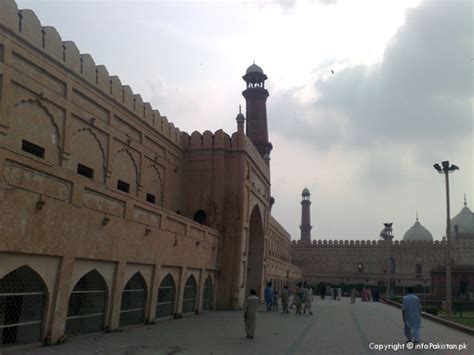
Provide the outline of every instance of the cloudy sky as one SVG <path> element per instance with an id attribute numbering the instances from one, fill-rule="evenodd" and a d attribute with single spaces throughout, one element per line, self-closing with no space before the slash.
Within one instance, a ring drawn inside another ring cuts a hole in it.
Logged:
<path id="1" fill-rule="evenodd" d="M 462 209 L 464 192 L 472 209 L 473 197 L 473 79 L 472 0 L 404 0 L 234 1 L 113 1 L 81 1 L 17 0 L 19 7 L 34 9 L 43 24 L 55 26 L 64 40 L 73 40 L 83 53 L 90 53 L 98 64 L 106 65 L 110 74 L 117 75 L 177 126 L 186 132 L 223 129 L 229 133 L 236 130 L 235 118 L 239 104 L 246 104 L 241 94 L 245 86 L 241 77 L 253 60 L 263 68 L 268 77 L 268 119 L 272 152 L 272 194 L 276 200 L 272 213 L 297 240 L 299 236 L 301 190 L 306 186 L 312 191 L 312 239 L 377 239 L 384 222 L 394 222 L 394 237 L 399 240 L 414 221 L 417 210 L 422 224 L 439 240 L 445 233 L 445 200 L 444 179 L 431 167 L 434 163 L 449 159 L 461 169 L 450 176 L 452 215 L 456 214 Z"/>

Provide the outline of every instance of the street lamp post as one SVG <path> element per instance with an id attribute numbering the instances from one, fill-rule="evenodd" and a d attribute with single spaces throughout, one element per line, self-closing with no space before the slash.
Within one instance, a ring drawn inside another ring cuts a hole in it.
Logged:
<path id="1" fill-rule="evenodd" d="M 447 222 L 446 233 L 447 243 L 446 254 L 446 292 L 447 314 L 449 320 L 452 316 L 452 291 L 451 268 L 452 264 L 451 255 L 451 238 L 450 215 L 450 208 L 449 185 L 449 174 L 459 169 L 456 165 L 452 164 L 450 166 L 449 161 L 442 161 L 441 166 L 438 164 L 434 164 L 433 166 L 438 173 L 445 175 L 446 199 Z"/>
<path id="2" fill-rule="evenodd" d="M 393 223 L 384 223 L 384 228 L 380 234 L 380 237 L 386 241 L 387 243 L 387 297 L 390 297 L 390 274 L 391 270 L 390 266 L 390 247 L 391 241 L 393 238 L 392 231 L 393 231 L 392 227 Z"/>

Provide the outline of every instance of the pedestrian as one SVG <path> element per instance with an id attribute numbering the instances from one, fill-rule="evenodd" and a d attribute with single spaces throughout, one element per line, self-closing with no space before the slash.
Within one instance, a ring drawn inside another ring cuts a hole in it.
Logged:
<path id="1" fill-rule="evenodd" d="M 356 289 L 354 288 L 352 288 L 351 291 L 351 304 L 355 304 L 357 293 Z"/>
<path id="2" fill-rule="evenodd" d="M 325 298 L 326 290 L 326 286 L 323 284 L 321 284 L 320 289 L 321 294 L 320 295 L 322 300 L 326 299 Z"/>
<path id="3" fill-rule="evenodd" d="M 244 306 L 244 319 L 247 338 L 253 339 L 255 334 L 256 320 L 256 314 L 259 302 L 259 299 L 256 295 L 255 289 L 250 289 L 250 295 L 247 300 Z"/>
<path id="4" fill-rule="evenodd" d="M 308 285 L 304 290 L 305 304 L 303 312 L 305 314 L 307 309 L 309 310 L 309 314 L 312 315 L 313 315 L 312 310 L 312 302 L 313 298 L 312 291 L 311 287 Z"/>
<path id="5" fill-rule="evenodd" d="M 270 282 L 268 282 L 266 287 L 264 291 L 264 296 L 266 305 L 266 309 L 267 311 L 271 311 L 273 300 L 273 294 L 272 283 Z"/>
<path id="6" fill-rule="evenodd" d="M 302 284 L 303 283 L 299 282 L 296 287 L 295 292 L 294 298 L 293 299 L 293 303 L 296 307 L 296 314 L 301 314 L 301 308 L 303 295 Z"/>
<path id="7" fill-rule="evenodd" d="M 283 312 L 284 313 L 286 314 L 289 313 L 288 306 L 289 298 L 289 294 L 288 287 L 289 286 L 285 285 L 284 286 L 281 297 Z"/>
<path id="8" fill-rule="evenodd" d="M 407 291 L 407 295 L 403 299 L 402 307 L 402 311 L 404 323 L 404 332 L 407 339 L 406 343 L 414 342 L 414 344 L 420 343 L 421 312 L 422 311 L 420 301 L 418 297 L 413 292 L 413 288 L 408 286 Z"/>
<path id="9" fill-rule="evenodd" d="M 368 301 L 372 301 L 372 296 L 373 298 L 372 291 L 369 287 L 368 292 Z"/>
<path id="10" fill-rule="evenodd" d="M 278 291 L 274 291 L 272 303 L 272 309 L 273 311 L 277 311 L 279 310 L 278 303 Z"/>
<path id="11" fill-rule="evenodd" d="M 342 296 L 342 288 L 337 288 L 337 300 L 340 301 Z"/>

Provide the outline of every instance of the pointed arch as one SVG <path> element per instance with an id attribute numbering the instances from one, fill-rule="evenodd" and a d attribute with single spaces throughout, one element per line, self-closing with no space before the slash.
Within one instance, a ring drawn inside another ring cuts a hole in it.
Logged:
<path id="1" fill-rule="evenodd" d="M 99 138 L 95 132 L 89 127 L 84 127 L 79 129 L 71 136 L 71 152 L 73 159 L 77 160 L 77 164 L 78 163 L 88 166 L 95 170 L 100 170 L 100 178 L 95 178 L 93 179 L 105 183 L 105 177 L 107 169 L 106 152 Z M 92 146 L 88 143 L 87 154 L 81 154 L 83 151 L 83 144 L 75 144 L 74 141 L 76 139 L 80 136 L 86 134 L 93 139 L 90 141 L 95 143 L 97 148 L 91 152 Z"/>
<path id="2" fill-rule="evenodd" d="M 172 275 L 169 272 L 164 278 L 160 284 L 158 291 L 157 305 L 156 310 L 156 318 L 160 318 L 174 315 L 175 310 L 176 296 L 176 284 Z"/>
<path id="3" fill-rule="evenodd" d="M 74 287 L 70 295 L 69 299 L 65 333 L 68 335 L 75 335 L 102 331 L 104 326 L 107 297 L 108 292 L 105 280 L 99 272 L 94 269 L 81 277 Z"/>
<path id="4" fill-rule="evenodd" d="M 47 287 L 39 274 L 29 267 L 25 265 L 10 272 L 0 279 L 0 347 L 3 345 L 17 345 L 37 342 L 41 340 L 43 331 L 43 323 L 47 301 Z"/>
<path id="5" fill-rule="evenodd" d="M 188 278 L 185 284 L 184 289 L 183 298 L 182 313 L 185 313 L 194 312 L 196 309 L 197 287 L 197 283 L 195 277 L 191 274 Z"/>
<path id="6" fill-rule="evenodd" d="M 262 215 L 258 204 L 253 207 L 250 217 L 249 224 L 249 234 L 247 264 L 246 293 L 248 295 L 251 289 L 255 289 L 258 295 L 262 294 L 263 273 L 264 245 L 264 232 Z"/>
<path id="7" fill-rule="evenodd" d="M 162 205 L 163 193 L 163 181 L 160 173 L 157 166 L 154 164 L 152 164 L 147 166 L 145 171 L 142 176 L 142 184 L 148 199 L 148 195 L 151 195 L 154 199 L 156 204 Z M 151 199 L 147 202 L 152 202 Z"/>
<path id="8" fill-rule="evenodd" d="M 105 179 L 107 168 L 107 162 L 106 153 L 101 141 L 95 132 L 87 126 L 79 129 L 71 136 L 71 154 L 73 159 L 79 164 L 84 165 L 91 169 L 95 172 L 93 179 L 102 183 L 105 183 Z M 87 150 L 82 149 L 87 144 Z M 78 167 L 74 167 L 75 170 Z"/>
<path id="9" fill-rule="evenodd" d="M 30 153 L 32 152 L 24 147 L 27 146 L 35 145 L 37 149 L 43 149 L 42 155 L 34 154 L 56 165 L 60 164 L 62 158 L 61 153 L 62 153 L 61 130 L 53 115 L 49 110 L 40 100 L 32 99 L 26 99 L 20 101 L 13 106 L 10 113 L 10 130 L 15 140 L 14 145 L 20 149 Z"/>
<path id="10" fill-rule="evenodd" d="M 125 286 L 122 295 L 120 315 L 120 327 L 124 326 L 143 323 L 145 319 L 145 308 L 147 291 L 146 286 L 146 281 L 140 272 L 136 272 L 129 280 Z"/>
<path id="11" fill-rule="evenodd" d="M 113 173 L 117 180 L 122 180 L 134 187 L 134 194 L 138 193 L 139 177 L 139 170 L 138 165 L 132 153 L 126 148 L 122 148 L 115 153 L 113 157 Z M 121 154 L 127 157 L 132 164 L 128 167 L 124 160 L 120 160 L 118 159 Z M 130 168 L 133 170 L 131 175 L 130 172 Z"/>
<path id="12" fill-rule="evenodd" d="M 38 105 L 44 112 L 49 118 L 51 122 L 55 129 L 55 133 L 57 134 L 58 142 L 58 146 L 61 147 L 60 133 L 60 129 L 53 114 L 49 111 L 48 107 L 43 104 L 41 100 L 35 99 L 24 99 L 19 101 L 13 106 L 12 111 L 22 104 L 29 103 Z"/>

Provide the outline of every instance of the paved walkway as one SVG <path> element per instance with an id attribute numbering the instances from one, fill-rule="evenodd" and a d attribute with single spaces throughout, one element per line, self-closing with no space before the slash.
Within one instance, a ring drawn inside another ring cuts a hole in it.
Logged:
<path id="1" fill-rule="evenodd" d="M 289 314 L 260 311 L 258 315 L 256 338 L 252 340 L 245 338 L 242 313 L 228 311 L 212 312 L 178 320 L 166 320 L 153 325 L 134 327 L 122 332 L 103 334 L 72 339 L 63 345 L 40 348 L 20 353 L 24 354 L 122 354 L 126 355 L 185 354 L 356 354 L 474 354 L 474 337 L 451 329 L 425 319 L 422 334 L 422 341 L 444 344 L 466 344 L 468 349 L 463 351 L 449 350 L 418 350 L 378 351 L 370 349 L 371 343 L 380 344 L 404 344 L 401 312 L 396 308 L 379 303 L 358 303 L 352 306 L 347 298 L 341 301 L 321 300 L 315 298 L 313 305 L 314 316 Z"/>

